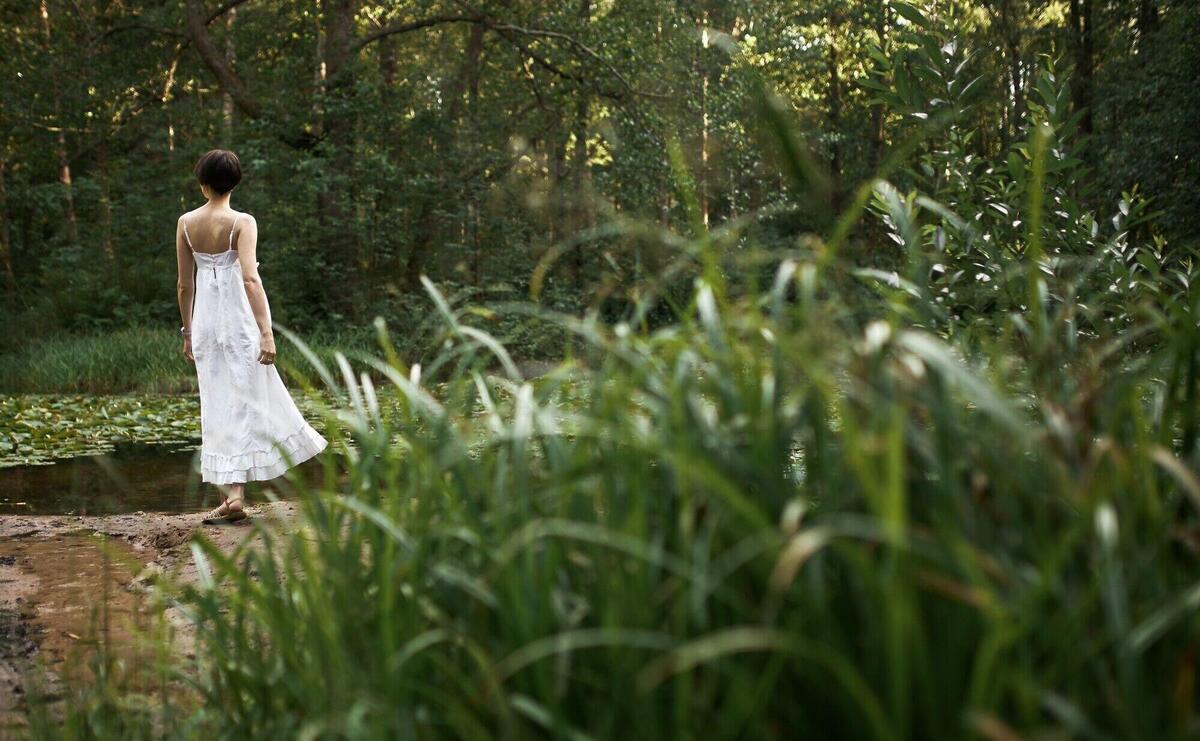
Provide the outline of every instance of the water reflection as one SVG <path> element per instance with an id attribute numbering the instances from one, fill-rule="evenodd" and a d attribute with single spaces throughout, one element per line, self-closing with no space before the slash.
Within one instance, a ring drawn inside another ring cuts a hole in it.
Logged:
<path id="1" fill-rule="evenodd" d="M 49 465 L 0 468 L 0 514 L 85 515 L 119 514 L 139 511 L 171 513 L 193 512 L 217 505 L 218 498 L 214 486 L 200 483 L 198 449 L 195 445 L 131 444 L 120 445 L 109 454 L 68 459 Z M 316 480 L 321 468 L 319 457 L 300 466 L 306 477 Z M 287 498 L 292 488 L 282 478 L 269 483 L 278 496 Z M 248 488 L 248 499 L 254 502 L 263 484 L 252 483 Z"/>
<path id="2" fill-rule="evenodd" d="M 124 588 L 150 559 L 150 552 L 136 550 L 118 539 L 104 539 L 84 534 L 59 534 L 50 537 L 14 539 L 0 544 L 0 559 L 11 563 L 28 577 L 24 618 L 30 619 L 37 630 L 37 647 L 53 662 L 60 662 L 76 650 L 93 648 L 100 640 L 111 647 L 130 643 L 138 628 L 147 628 L 141 597 L 135 592 Z M 87 663 L 75 662 L 81 668 Z"/>

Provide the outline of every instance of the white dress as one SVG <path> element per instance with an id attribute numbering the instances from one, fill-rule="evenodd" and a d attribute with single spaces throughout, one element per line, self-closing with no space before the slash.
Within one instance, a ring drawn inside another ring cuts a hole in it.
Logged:
<path id="1" fill-rule="evenodd" d="M 233 235 L 239 214 L 230 230 L 229 249 L 220 253 L 195 252 L 184 221 L 184 235 L 197 263 L 191 336 L 199 389 L 201 412 L 201 481 L 221 485 L 271 479 L 322 451 L 328 443 L 301 415 L 274 366 L 258 363 L 260 333 L 245 291 L 237 253 L 233 248 Z"/>

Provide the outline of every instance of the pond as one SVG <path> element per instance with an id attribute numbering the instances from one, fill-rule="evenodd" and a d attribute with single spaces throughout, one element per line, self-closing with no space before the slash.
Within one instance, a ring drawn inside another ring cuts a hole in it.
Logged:
<path id="1" fill-rule="evenodd" d="M 215 487 L 201 483 L 196 460 L 197 446 L 129 443 L 117 446 L 107 454 L 75 457 L 47 465 L 25 465 L 0 468 L 0 515 L 100 515 L 129 513 L 137 511 L 171 513 L 198 512 L 216 506 L 218 499 Z M 292 495 L 292 488 L 284 478 L 270 483 L 272 491 L 283 499 Z M 319 481 L 322 467 L 318 459 L 300 465 L 301 471 Z M 251 483 L 247 495 L 251 502 L 261 499 L 258 495 L 261 484 Z"/>
<path id="2" fill-rule="evenodd" d="M 107 396 L 0 396 L 0 515 L 98 515 L 132 513 L 137 511 L 170 513 L 199 512 L 217 505 L 216 487 L 201 483 L 198 469 L 199 409 L 193 396 Z M 270 486 L 277 496 L 289 498 L 292 488 L 282 477 L 268 484 L 250 484 L 246 497 L 252 502 L 261 499 L 261 487 Z M 322 468 L 319 457 L 300 466 L 301 474 L 313 482 L 319 480 Z"/>
<path id="3" fill-rule="evenodd" d="M 0 469 L 0 514 L 73 514 L 84 515 L 113 514 L 138 511 L 179 512 L 200 510 L 206 501 L 197 477 L 192 471 L 195 451 L 189 446 L 128 443 L 116 447 L 111 453 L 75 457 L 48 465 L 20 465 Z"/>

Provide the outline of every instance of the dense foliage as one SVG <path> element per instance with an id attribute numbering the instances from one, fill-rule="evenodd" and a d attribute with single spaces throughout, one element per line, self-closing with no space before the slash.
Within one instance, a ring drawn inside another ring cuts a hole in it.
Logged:
<path id="1" fill-rule="evenodd" d="M 702 220 L 711 227 L 766 207 L 800 208 L 756 236 L 778 247 L 822 224 L 810 195 L 793 190 L 765 160 L 752 92 L 763 77 L 797 115 L 817 168 L 830 174 L 816 196 L 838 210 L 921 118 L 934 115 L 956 97 L 955 135 L 944 150 L 923 152 L 922 166 L 938 198 L 950 190 L 979 199 L 985 219 L 1008 218 L 982 198 L 1013 196 L 1006 156 L 1020 157 L 1028 118 L 1039 111 L 1078 131 L 1073 161 L 1053 172 L 1072 199 L 1105 223 L 1123 192 L 1161 217 L 1141 235 L 1172 256 L 1197 232 L 1200 97 L 1188 78 L 1200 59 L 1193 37 L 1200 14 L 1193 3 L 1158 0 L 1008 0 L 922 3 L 926 16 L 943 24 L 932 39 L 897 2 L 580 0 L 568 3 L 325 0 L 310 3 L 37 1 L 0 3 L 0 262 L 6 348 L 65 331 L 87 332 L 134 324 L 175 325 L 173 219 L 200 199 L 189 168 L 201 152 L 218 145 L 240 152 L 248 175 L 233 204 L 259 217 L 264 273 L 281 324 L 308 330 L 322 324 L 367 326 L 376 314 L 410 325 L 429 311 L 418 285 L 422 273 L 486 302 L 524 298 L 536 264 L 555 255 L 540 300 L 563 310 L 596 305 L 615 317 L 636 297 L 638 278 L 656 274 L 660 256 L 608 238 L 604 229 L 619 215 L 682 225 L 686 217 L 665 152 L 674 139 L 693 176 Z M 554 355 L 562 338 L 514 324 L 494 328 L 523 355 Z M 886 263 L 890 256 L 878 233 L 854 233 L 852 242 L 865 262 Z M 1050 91 L 1043 88 L 1071 72 L 1072 85 Z M 901 191 L 916 183 L 906 172 L 895 174 Z M 416 342 L 410 352 L 426 357 L 430 348 Z"/>

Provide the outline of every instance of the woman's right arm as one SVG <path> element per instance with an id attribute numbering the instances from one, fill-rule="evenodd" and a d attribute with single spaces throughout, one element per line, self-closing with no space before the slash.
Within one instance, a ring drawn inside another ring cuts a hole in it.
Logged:
<path id="1" fill-rule="evenodd" d="M 194 258 L 184 236 L 183 217 L 181 216 L 177 223 L 176 245 L 177 249 L 177 296 L 183 331 L 183 346 L 182 353 L 188 360 L 194 362 L 191 345 L 191 336 L 192 312 L 194 297 Z"/>
<path id="2" fill-rule="evenodd" d="M 258 361 L 263 364 L 273 364 L 276 352 L 268 301 L 257 267 L 256 253 L 257 241 L 257 225 L 254 217 L 247 214 L 235 239 L 246 295 L 260 333 L 260 353 Z"/>

